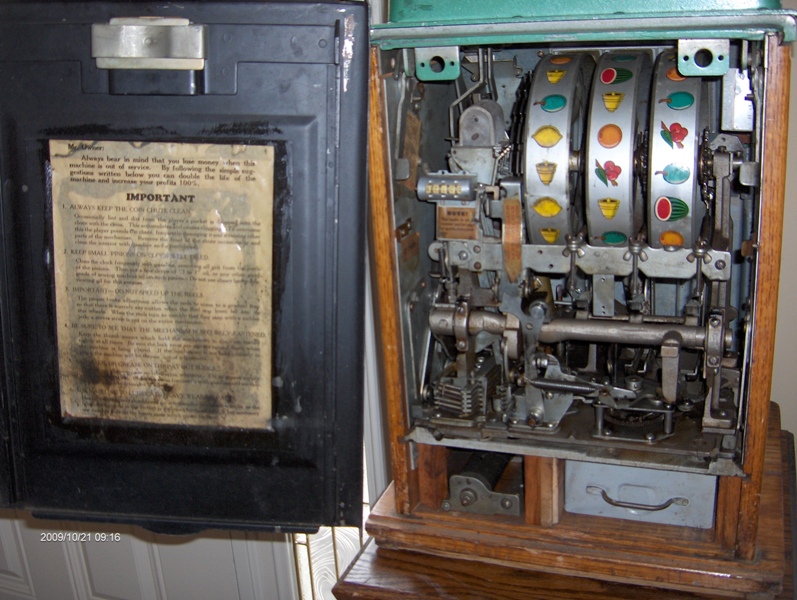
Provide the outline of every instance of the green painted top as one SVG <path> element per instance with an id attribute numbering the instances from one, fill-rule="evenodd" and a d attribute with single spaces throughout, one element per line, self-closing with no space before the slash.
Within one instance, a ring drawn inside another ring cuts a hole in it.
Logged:
<path id="1" fill-rule="evenodd" d="M 371 42 L 385 49 L 463 45 L 488 45 L 518 43 L 603 42 L 621 37 L 626 41 L 648 41 L 691 38 L 760 40 L 769 33 L 780 34 L 782 42 L 793 42 L 797 37 L 797 12 L 779 9 L 779 0 L 670 0 L 664 1 L 634 0 L 550 0 L 544 3 L 527 0 L 455 0 L 455 4 L 433 3 L 429 0 L 391 0 L 390 22 L 372 27 Z"/>
<path id="2" fill-rule="evenodd" d="M 522 0 L 456 0 L 452 3 L 429 0 L 390 0 L 389 23 L 407 25 L 435 25 L 472 22 L 491 22 L 509 20 L 536 20 L 548 17 L 598 18 L 624 14 L 639 15 L 649 13 L 680 15 L 718 11 L 743 11 L 781 8 L 780 0 L 660 0 L 653 2 L 649 0 L 552 0 L 546 1 Z"/>

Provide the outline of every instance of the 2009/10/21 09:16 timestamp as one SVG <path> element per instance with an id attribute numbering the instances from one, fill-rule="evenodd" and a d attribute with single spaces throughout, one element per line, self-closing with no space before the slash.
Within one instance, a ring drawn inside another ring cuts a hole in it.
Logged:
<path id="1" fill-rule="evenodd" d="M 40 542 L 117 542 L 121 541 L 121 533 L 91 532 L 40 532 Z"/>

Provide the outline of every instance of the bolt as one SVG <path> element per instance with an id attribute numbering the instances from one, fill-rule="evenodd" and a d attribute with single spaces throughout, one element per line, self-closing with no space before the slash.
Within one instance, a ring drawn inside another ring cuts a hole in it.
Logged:
<path id="1" fill-rule="evenodd" d="M 465 261 L 463 260 L 467 260 L 468 256 L 468 253 L 465 251 L 463 250 L 458 253 L 458 255 L 459 259 Z"/>
<path id="2" fill-rule="evenodd" d="M 482 264 L 479 262 L 475 262 L 474 265 L 473 264 L 475 270 L 481 270 L 482 268 Z"/>
<path id="3" fill-rule="evenodd" d="M 725 269 L 726 265 L 725 261 L 721 260 L 717 260 L 715 263 L 715 268 L 720 271 Z"/>
<path id="4" fill-rule="evenodd" d="M 452 507 L 450 502 L 446 500 L 447 501 L 443 501 L 442 505 L 442 509 L 445 511 L 449 511 L 453 508 Z"/>
<path id="5" fill-rule="evenodd" d="M 626 383 L 631 390 L 636 391 L 640 391 L 642 388 L 642 381 L 640 377 L 636 376 L 630 376 L 626 378 Z"/>
<path id="6" fill-rule="evenodd" d="M 469 506 L 475 503 L 477 500 L 476 494 L 471 490 L 467 489 L 460 492 L 460 502 L 463 507 Z"/>
<path id="7" fill-rule="evenodd" d="M 511 499 L 505 498 L 503 499 L 502 499 L 500 503 L 502 508 L 506 510 L 507 510 L 511 509 L 512 505 Z"/>
<path id="8" fill-rule="evenodd" d="M 462 341 L 457 342 L 457 345 L 458 349 L 463 350 L 464 350 L 467 348 L 467 344 L 466 342 L 461 340 Z"/>

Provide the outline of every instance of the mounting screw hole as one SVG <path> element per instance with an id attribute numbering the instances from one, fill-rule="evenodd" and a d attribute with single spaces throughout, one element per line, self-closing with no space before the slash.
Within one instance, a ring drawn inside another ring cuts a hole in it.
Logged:
<path id="1" fill-rule="evenodd" d="M 440 56 L 434 56 L 430 61 L 430 68 L 433 72 L 438 73 L 442 72 L 445 67 L 445 62 Z"/>
<path id="2" fill-rule="evenodd" d="M 708 49 L 702 49 L 695 53 L 694 60 L 695 64 L 700 67 L 704 68 L 708 66 L 713 62 L 714 58 L 713 54 Z"/>

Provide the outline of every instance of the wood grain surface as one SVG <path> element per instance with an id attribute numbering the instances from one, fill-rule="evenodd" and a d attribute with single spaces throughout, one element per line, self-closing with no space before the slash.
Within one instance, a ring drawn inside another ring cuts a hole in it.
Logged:
<path id="1" fill-rule="evenodd" d="M 389 162 L 384 83 L 381 79 L 377 48 L 372 48 L 370 62 L 369 103 L 369 176 L 371 225 L 369 233 L 371 250 L 372 280 L 375 284 L 377 331 L 382 386 L 381 391 L 386 403 L 395 493 L 396 510 L 400 513 L 408 514 L 418 501 L 417 471 L 412 471 L 409 445 L 401 440 L 408 430 L 402 342 L 400 327 L 400 312 L 395 253 L 395 230 L 391 181 Z"/>
<path id="2" fill-rule="evenodd" d="M 790 88 L 790 51 L 788 46 L 781 46 L 777 36 L 771 34 L 768 38 L 768 53 L 766 101 L 764 116 L 765 133 L 762 161 L 761 219 L 759 230 L 756 305 L 748 406 L 745 433 L 744 471 L 749 477 L 742 483 L 736 548 L 738 557 L 748 560 L 755 558 L 760 509 L 759 504 L 764 456 L 766 425 L 771 388 L 771 376 L 774 353 L 783 227 L 783 218 Z"/>
<path id="3" fill-rule="evenodd" d="M 784 468 L 778 406 L 771 407 L 765 466 L 762 479 L 761 512 L 755 561 L 736 559 L 733 549 L 724 548 L 713 531 L 563 513 L 558 525 L 551 527 L 527 525 L 523 518 L 491 517 L 419 508 L 409 517 L 395 513 L 392 487 L 375 506 L 365 527 L 381 548 L 421 552 L 441 557 L 482 561 L 481 571 L 496 566 L 568 576 L 578 576 L 628 584 L 654 586 L 691 593 L 722 594 L 742 597 L 747 594 L 775 595 L 780 591 L 785 571 Z"/>

